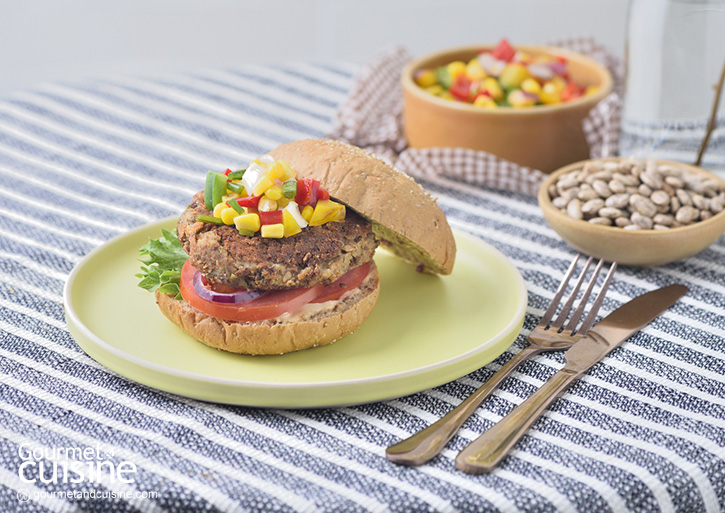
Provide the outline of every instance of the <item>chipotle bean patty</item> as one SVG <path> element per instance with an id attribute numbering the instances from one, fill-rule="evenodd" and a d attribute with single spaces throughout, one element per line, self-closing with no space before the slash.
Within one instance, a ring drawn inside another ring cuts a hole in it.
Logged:
<path id="1" fill-rule="evenodd" d="M 350 270 L 372 259 L 377 245 L 370 223 L 348 208 L 345 222 L 330 222 L 321 226 L 309 227 L 294 236 L 278 239 L 261 237 L 258 233 L 251 237 L 240 235 L 234 226 L 209 224 L 195 221 L 199 214 L 211 215 L 204 205 L 203 191 L 195 195 L 191 203 L 180 217 L 177 228 L 177 234 L 190 258 L 192 265 L 211 281 L 240 288 L 269 290 L 307 287 L 319 284 L 329 284 Z"/>

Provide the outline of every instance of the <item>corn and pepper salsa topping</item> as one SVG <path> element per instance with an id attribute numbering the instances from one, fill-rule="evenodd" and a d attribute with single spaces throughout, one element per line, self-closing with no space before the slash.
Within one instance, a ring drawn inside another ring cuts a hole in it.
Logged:
<path id="1" fill-rule="evenodd" d="M 221 225 L 234 225 L 241 235 L 252 236 L 258 233 L 264 238 L 280 238 L 296 235 L 309 226 L 317 226 L 330 222 L 342 222 L 345 218 L 345 206 L 330 199 L 329 191 L 321 187 L 320 181 L 310 178 L 296 179 L 296 173 L 286 161 L 264 155 L 251 162 L 247 168 L 234 171 L 227 169 L 223 174 L 211 171 L 207 174 L 204 193 L 205 206 L 213 215 L 198 215 L 197 221 Z"/>
<path id="2" fill-rule="evenodd" d="M 434 68 L 418 69 L 414 74 L 414 80 L 421 87 L 433 95 L 445 99 L 469 103 L 483 108 L 512 107 L 524 107 L 564 103 L 596 92 L 596 86 L 585 87 L 578 84 L 570 77 L 566 58 L 561 56 L 540 55 L 533 56 L 514 48 L 504 37 L 492 51 L 482 51 L 468 62 L 456 61 Z"/>

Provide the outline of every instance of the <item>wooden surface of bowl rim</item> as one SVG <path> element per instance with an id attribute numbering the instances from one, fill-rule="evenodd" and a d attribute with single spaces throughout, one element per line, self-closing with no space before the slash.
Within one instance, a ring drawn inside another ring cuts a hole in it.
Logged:
<path id="1" fill-rule="evenodd" d="M 600 225 L 573 218 L 563 212 L 553 205 L 548 190 L 549 185 L 553 184 L 560 176 L 583 166 L 587 163 L 594 162 L 618 162 L 631 159 L 633 157 L 612 157 L 597 159 L 589 159 L 573 163 L 556 170 L 546 177 L 539 188 L 537 196 L 538 202 L 543 211 L 545 208 L 556 218 L 564 222 L 590 230 L 601 230 L 605 233 L 621 234 L 626 237 L 659 237 L 663 238 L 679 233 L 697 228 L 704 229 L 714 224 L 725 223 L 725 210 L 720 212 L 705 220 L 698 221 L 689 225 L 662 230 L 647 229 L 637 230 L 625 230 L 619 227 Z M 668 165 L 684 168 L 718 181 L 725 187 L 725 180 L 705 169 L 692 165 L 679 162 L 659 159 L 636 158 L 636 160 L 653 160 L 662 165 Z"/>
<path id="2" fill-rule="evenodd" d="M 490 44 L 482 44 L 456 47 L 443 50 L 414 59 L 405 66 L 402 73 L 402 83 L 404 89 L 418 97 L 433 104 L 457 110 L 495 116 L 512 115 L 518 116 L 539 113 L 543 114 L 561 110 L 574 109 L 590 104 L 594 105 L 610 94 L 613 88 L 613 77 L 607 68 L 589 56 L 563 48 L 543 45 L 518 45 L 514 48 L 530 53 L 544 53 L 552 55 L 560 55 L 572 60 L 576 60 L 597 70 L 602 76 L 602 83 L 594 94 L 581 97 L 569 102 L 549 105 L 537 105 L 525 107 L 483 108 L 464 102 L 441 99 L 426 91 L 415 83 L 413 79 L 414 71 L 421 68 L 427 62 L 437 60 L 444 56 L 475 52 L 496 47 Z"/>

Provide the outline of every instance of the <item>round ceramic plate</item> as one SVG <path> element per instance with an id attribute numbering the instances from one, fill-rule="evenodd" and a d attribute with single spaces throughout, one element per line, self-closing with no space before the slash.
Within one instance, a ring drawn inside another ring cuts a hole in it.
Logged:
<path id="1" fill-rule="evenodd" d="M 176 219 L 168 218 L 117 237 L 88 254 L 72 271 L 64 290 L 66 320 L 71 333 L 87 354 L 115 372 L 145 385 L 184 396 L 208 401 L 259 407 L 299 408 L 339 406 L 385 400 L 414 393 L 457 379 L 492 361 L 512 343 L 521 329 L 528 297 L 521 274 L 502 254 L 481 240 L 460 232 L 455 232 L 458 251 L 453 273 L 447 276 L 426 275 L 381 249 L 375 255 L 381 281 L 381 292 L 377 305 L 365 324 L 351 335 L 331 345 L 278 356 L 246 356 L 215 350 L 191 339 L 162 315 L 152 294 L 138 287 L 135 275 L 139 271 L 138 250 L 151 238 L 159 238 L 162 228 L 174 229 Z"/>

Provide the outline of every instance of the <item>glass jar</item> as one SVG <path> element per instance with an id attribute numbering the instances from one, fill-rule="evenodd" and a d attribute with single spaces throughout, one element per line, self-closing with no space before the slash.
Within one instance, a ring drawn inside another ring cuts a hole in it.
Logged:
<path id="1" fill-rule="evenodd" d="M 630 0 L 625 59 L 626 70 L 620 142 L 620 155 L 657 158 L 694 164 L 706 134 L 716 95 L 716 87 L 725 64 L 725 0 Z M 700 165 L 717 173 L 725 173 L 725 100 L 721 97 L 715 124 Z"/>

